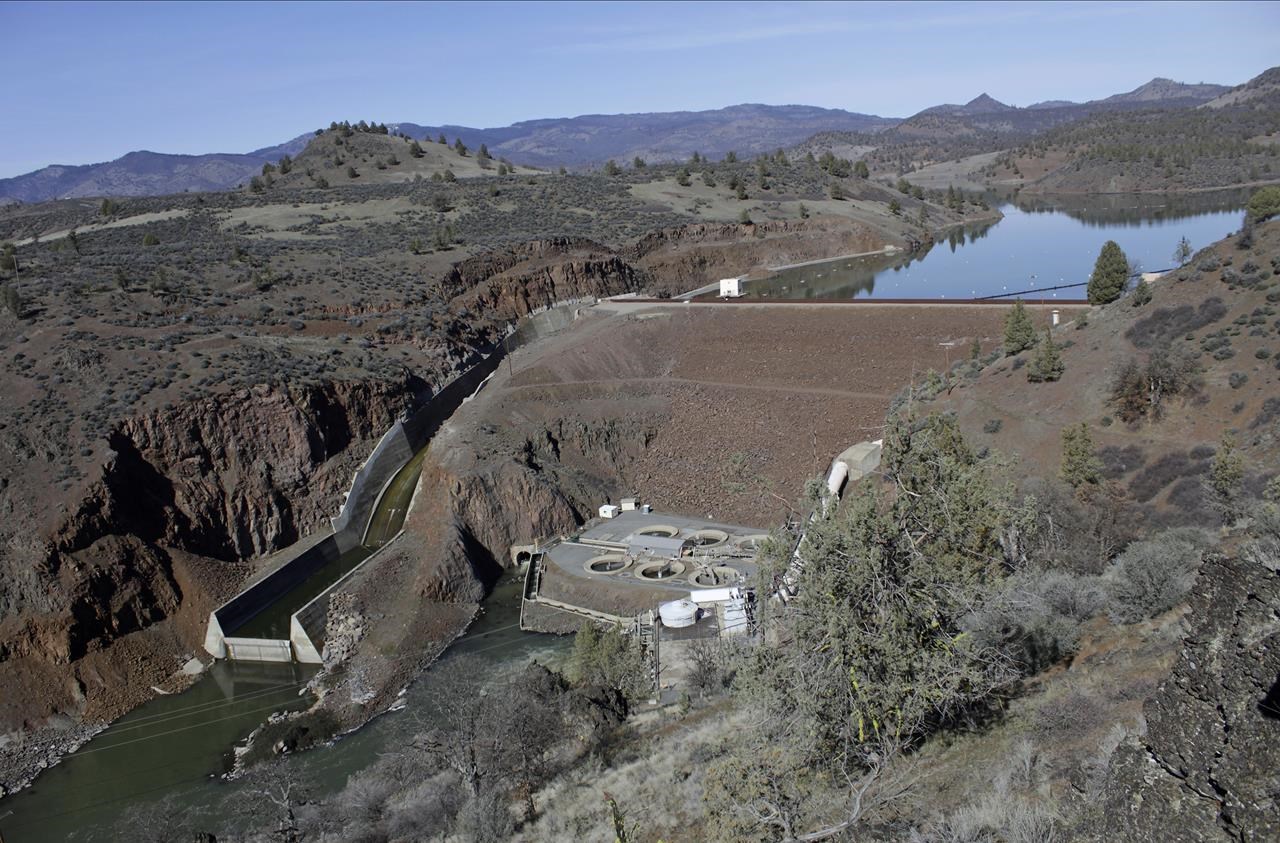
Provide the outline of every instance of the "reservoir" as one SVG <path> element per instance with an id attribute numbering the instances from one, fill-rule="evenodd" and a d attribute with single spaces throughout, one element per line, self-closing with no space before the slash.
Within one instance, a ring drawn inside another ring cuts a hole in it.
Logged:
<path id="1" fill-rule="evenodd" d="M 991 200 L 1005 216 L 998 222 L 953 230 L 928 249 L 909 254 L 879 255 L 823 261 L 777 270 L 759 280 L 747 280 L 743 290 L 748 299 L 853 300 L 913 299 L 924 300 L 962 300 L 1040 290 L 1026 295 L 1027 301 L 1084 300 L 1083 285 L 1051 291 L 1043 288 L 1085 284 L 1103 243 L 1115 239 L 1130 260 L 1146 273 L 1175 267 L 1173 253 L 1182 236 L 1197 250 L 1240 228 L 1247 194 L 1234 191 L 1190 197 L 1128 196 L 1084 197 Z"/>

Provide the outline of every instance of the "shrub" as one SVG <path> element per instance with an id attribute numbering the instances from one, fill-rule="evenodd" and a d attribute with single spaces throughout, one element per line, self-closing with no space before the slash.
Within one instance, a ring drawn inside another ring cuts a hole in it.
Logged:
<path id="1" fill-rule="evenodd" d="M 987 434 L 997 434 L 1002 428 L 1002 420 L 997 418 L 998 419 L 990 419 L 985 422 L 983 426 L 983 432 Z"/>
<path id="2" fill-rule="evenodd" d="M 966 619 L 964 626 L 980 645 L 998 649 L 1019 664 L 1025 672 L 1037 672 L 1074 653 L 1077 648 L 1081 624 L 1103 611 L 1107 604 L 1107 594 L 1099 577 L 1059 571 L 1040 571 L 1021 574 L 1011 579 L 985 600 L 979 609 Z"/>
<path id="3" fill-rule="evenodd" d="M 1145 465 L 1146 455 L 1140 447 L 1135 445 L 1121 446 L 1106 446 L 1097 453 L 1102 466 L 1101 472 L 1103 477 L 1107 479 L 1116 479 L 1131 471 L 1140 469 Z"/>
<path id="4" fill-rule="evenodd" d="M 1228 377 L 1229 386 L 1233 389 L 1238 389 L 1247 383 L 1248 379 L 1248 375 L 1242 372 L 1232 372 Z"/>
<path id="5" fill-rule="evenodd" d="M 1164 343 L 1178 335 L 1191 333 L 1221 319 L 1229 311 L 1219 297 L 1211 297 L 1200 304 L 1197 309 L 1185 304 L 1174 308 L 1159 308 L 1146 317 L 1134 323 L 1126 332 L 1125 337 L 1137 348 L 1148 349 Z"/>
<path id="6" fill-rule="evenodd" d="M 1247 217 L 1250 222 L 1263 222 L 1280 213 L 1280 187 L 1270 186 L 1257 190 L 1250 198 L 1247 205 Z"/>
<path id="7" fill-rule="evenodd" d="M 1199 386 L 1199 369 L 1194 359 L 1184 352 L 1159 349 L 1152 353 L 1144 366 L 1132 359 L 1123 365 L 1112 382 L 1110 399 L 1121 419 L 1128 423 L 1135 423 L 1148 416 L 1158 419 L 1163 411 L 1163 404 L 1167 398 L 1196 391 Z"/>
<path id="8" fill-rule="evenodd" d="M 1167 454 L 1137 474 L 1129 484 L 1129 493 L 1136 501 L 1145 502 L 1150 500 L 1171 483 L 1180 478 L 1202 474 L 1207 468 L 1203 460 L 1193 461 L 1187 454 L 1176 452 Z"/>
<path id="9" fill-rule="evenodd" d="M 1133 543 L 1121 553 L 1108 573 L 1109 616 L 1117 623 L 1134 623 L 1164 612 L 1181 602 L 1192 586 L 1204 552 L 1212 543 L 1207 534 L 1191 527 L 1166 531 L 1148 540 Z"/>

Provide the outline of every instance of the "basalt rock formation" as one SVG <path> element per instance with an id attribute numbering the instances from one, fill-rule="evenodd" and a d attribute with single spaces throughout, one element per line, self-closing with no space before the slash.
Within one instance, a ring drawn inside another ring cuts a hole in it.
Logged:
<path id="1" fill-rule="evenodd" d="M 199 641 L 199 617 L 236 586 L 246 571 L 232 563 L 282 548 L 325 523 L 338 509 L 355 467 L 404 407 L 424 397 L 424 385 L 414 377 L 397 381 L 332 382 L 301 388 L 262 386 L 146 414 L 125 421 L 107 435 L 110 451 L 74 506 L 51 522 L 43 544 L 5 549 L 4 568 L 17 574 L 0 583 L 4 620 L 0 624 L 0 685 L 11 690 L 0 710 L 0 722 L 6 730 L 37 723 L 56 713 L 118 714 L 118 708 L 93 709 L 93 696 L 111 683 L 103 668 L 76 664 L 87 656 L 108 665 L 112 643 L 179 615 L 184 605 L 191 616 L 173 630 L 189 653 Z M 171 663 L 138 674 L 135 681 L 158 682 L 174 668 Z"/>
<path id="2" fill-rule="evenodd" d="M 657 289 L 675 293 L 754 268 L 782 265 L 879 250 L 893 239 L 887 232 L 846 219 L 814 217 L 810 219 L 734 224 L 698 224 L 654 232 L 624 250 L 626 257 L 656 279 Z"/>
<path id="3" fill-rule="evenodd" d="M 1132 841 L 1197 840 L 1271 840 L 1280 838 L 1280 674 L 1280 573 L 1239 559 L 1213 558 L 1204 563 L 1187 617 L 1190 627 L 1178 662 L 1155 696 L 1146 703 L 1147 732 L 1135 742 L 1119 747 L 1107 784 L 1106 797 L 1097 815 L 1096 839 L 1123 839 Z"/>

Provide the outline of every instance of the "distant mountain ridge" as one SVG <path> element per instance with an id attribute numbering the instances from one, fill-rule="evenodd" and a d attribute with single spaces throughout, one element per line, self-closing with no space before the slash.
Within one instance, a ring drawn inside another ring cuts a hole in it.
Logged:
<path id="1" fill-rule="evenodd" d="M 388 128 L 419 140 L 444 134 L 451 140 L 461 138 L 472 149 L 486 143 L 491 154 L 522 164 L 540 167 L 600 165 L 610 158 L 623 163 L 637 157 L 654 162 L 688 159 L 694 152 L 717 158 L 732 150 L 746 156 L 800 145 L 817 136 L 855 138 L 861 144 L 873 137 L 907 139 L 1030 134 L 1101 111 L 1163 106 L 1179 107 L 1268 96 L 1272 90 L 1204 84 L 1185 84 L 1159 77 L 1133 90 L 1084 104 L 1051 100 L 1022 108 L 1008 105 L 984 93 L 964 104 L 932 106 L 905 120 L 813 106 L 742 104 L 714 110 L 580 116 L 529 120 L 497 128 L 391 123 Z M 40 202 L 51 199 L 106 195 L 131 196 L 228 189 L 243 183 L 285 154 L 297 155 L 312 137 L 310 132 L 279 145 L 240 154 L 175 155 L 146 151 L 133 152 L 112 161 L 85 165 L 55 165 L 0 181 L 0 201 Z"/>
<path id="2" fill-rule="evenodd" d="M 516 162 L 540 167 L 599 165 L 610 159 L 626 161 L 638 156 L 652 162 L 685 160 L 695 152 L 718 158 L 731 151 L 747 156 L 791 146 L 822 130 L 874 132 L 894 126 L 899 120 L 841 110 L 799 105 L 742 104 L 714 110 L 605 115 L 586 115 L 570 118 L 523 121 L 506 127 L 485 129 L 452 125 L 428 126 L 411 123 L 388 124 L 390 128 L 418 139 L 433 138 L 443 132 L 450 140 L 459 136 L 471 147 L 484 142 L 492 154 L 504 156 Z"/>
<path id="3" fill-rule="evenodd" d="M 0 200 L 35 202 L 58 198 L 73 198 L 91 196 L 131 196 L 158 195 L 191 191 L 223 190 L 241 183 L 260 172 L 264 163 L 278 161 L 283 155 L 300 153 L 312 135 L 306 134 L 281 144 L 242 154 L 218 153 L 187 155 L 134 151 L 110 162 L 82 165 L 52 165 L 27 174 L 0 180 Z"/>

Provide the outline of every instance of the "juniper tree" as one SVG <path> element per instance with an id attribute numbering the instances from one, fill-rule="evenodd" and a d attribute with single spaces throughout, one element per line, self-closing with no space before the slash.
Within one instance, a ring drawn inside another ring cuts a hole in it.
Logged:
<path id="1" fill-rule="evenodd" d="M 1130 295 L 1130 302 L 1133 307 L 1141 307 L 1149 303 L 1153 296 L 1150 286 L 1145 280 L 1140 280 Z"/>
<path id="2" fill-rule="evenodd" d="M 608 176 L 617 176 L 621 171 L 621 169 L 614 159 L 609 159 L 604 166 L 604 174 Z"/>
<path id="3" fill-rule="evenodd" d="M 678 170 L 676 177 L 676 181 L 678 185 L 685 187 L 691 186 L 691 175 L 688 169 L 683 167 Z"/>
<path id="4" fill-rule="evenodd" d="M 1087 485 L 1093 486 L 1099 484 L 1101 480 L 1102 464 L 1096 455 L 1088 424 L 1082 423 L 1062 429 L 1062 458 L 1060 475 L 1067 484 L 1077 489 Z"/>
<path id="5" fill-rule="evenodd" d="M 1194 252 L 1191 244 L 1187 237 L 1183 236 L 1179 241 L 1173 254 L 1173 260 L 1179 266 L 1185 265 Z"/>
<path id="6" fill-rule="evenodd" d="M 1055 381 L 1059 380 L 1064 371 L 1065 367 L 1057 346 L 1053 341 L 1051 330 L 1046 329 L 1044 338 L 1037 346 L 1027 373 L 1028 382 L 1036 382 Z"/>
<path id="7" fill-rule="evenodd" d="M 855 163 L 853 171 L 857 178 L 865 180 L 869 178 L 869 169 L 865 160 L 860 160 Z"/>
<path id="8" fill-rule="evenodd" d="M 761 601 L 761 621 L 766 631 L 734 688 L 760 734 L 709 770 L 709 789 L 715 796 L 717 818 L 729 824 L 732 837 L 817 839 L 814 825 L 849 827 L 857 818 L 888 757 L 929 732 L 971 711 L 1015 675 L 1010 662 L 963 631 L 962 621 L 985 591 L 1004 579 L 1009 525 L 1018 521 L 1010 490 L 992 458 L 982 458 L 967 445 L 954 418 L 937 414 L 926 418 L 895 416 L 886 427 L 881 471 L 887 483 L 864 482 L 837 507 L 819 508 L 799 548 L 803 563 L 797 596 L 784 605 Z M 764 583 L 780 575 L 791 561 L 791 541 L 771 541 L 762 555 Z M 843 797 L 839 815 L 832 811 L 831 788 Z"/>
<path id="9" fill-rule="evenodd" d="M 1005 355 L 1012 356 L 1034 346 L 1037 338 L 1034 324 L 1021 299 L 1017 299 L 1013 307 L 1006 316 L 1004 326 L 1004 338 L 1003 343 Z"/>
<path id="10" fill-rule="evenodd" d="M 15 288 L 8 286 L 0 287 L 0 300 L 2 300 L 5 307 L 15 318 L 21 318 L 25 311 L 24 303 L 21 295 Z"/>
<path id="11" fill-rule="evenodd" d="M 1243 458 L 1236 448 L 1236 441 L 1230 433 L 1224 433 L 1211 465 L 1208 484 L 1213 497 L 1214 504 L 1224 521 L 1231 521 L 1238 506 L 1244 471 L 1244 463 Z"/>
<path id="12" fill-rule="evenodd" d="M 1108 240 L 1101 249 L 1088 283 L 1087 292 L 1089 304 L 1100 305 L 1107 304 L 1118 299 L 1125 289 L 1129 275 L 1129 263 L 1124 253 L 1115 241 Z"/>

